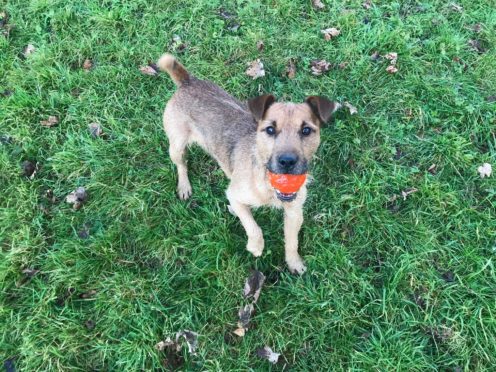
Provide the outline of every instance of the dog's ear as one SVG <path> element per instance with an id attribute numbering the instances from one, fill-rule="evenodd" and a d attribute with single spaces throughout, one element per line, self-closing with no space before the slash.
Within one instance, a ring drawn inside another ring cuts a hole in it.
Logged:
<path id="1" fill-rule="evenodd" d="M 324 97 L 314 96 L 308 96 L 305 101 L 311 108 L 313 112 L 322 123 L 324 123 L 328 121 L 333 113 L 340 107 L 336 102 L 331 101 Z"/>
<path id="2" fill-rule="evenodd" d="M 269 107 L 271 105 L 275 102 L 275 97 L 270 94 L 266 95 L 263 95 L 252 99 L 248 101 L 248 106 L 253 116 L 256 121 L 262 120 L 266 111 Z"/>

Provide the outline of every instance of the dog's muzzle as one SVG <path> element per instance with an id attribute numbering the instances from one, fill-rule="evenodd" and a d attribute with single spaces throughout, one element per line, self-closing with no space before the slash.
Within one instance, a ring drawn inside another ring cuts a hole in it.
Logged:
<path id="1" fill-rule="evenodd" d="M 283 193 L 278 190 L 275 190 L 276 195 L 278 199 L 284 202 L 290 202 L 296 199 L 297 195 L 297 192 L 291 193 Z"/>

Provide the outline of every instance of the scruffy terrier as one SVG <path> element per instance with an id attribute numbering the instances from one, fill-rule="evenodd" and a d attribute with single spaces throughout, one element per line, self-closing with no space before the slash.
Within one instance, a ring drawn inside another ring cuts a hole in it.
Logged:
<path id="1" fill-rule="evenodd" d="M 164 54 L 157 63 L 160 69 L 167 72 L 179 88 L 167 103 L 163 117 L 164 128 L 169 140 L 169 151 L 172 162 L 177 166 L 178 176 L 177 190 L 180 199 L 185 200 L 191 196 L 192 190 L 184 157 L 187 145 L 195 143 L 200 146 L 216 160 L 230 181 L 226 194 L 230 204 L 230 209 L 240 220 L 248 236 L 247 250 L 257 257 L 263 253 L 264 240 L 261 228 L 257 225 L 250 208 L 267 205 L 284 209 L 285 258 L 291 272 L 302 274 L 306 269 L 304 262 L 298 253 L 298 234 L 303 221 L 303 207 L 307 192 L 305 183 L 297 192 L 282 192 L 272 186 L 268 174 L 301 175 L 306 174 L 308 165 L 320 142 L 320 129 L 339 105 L 323 97 L 312 96 L 307 98 L 304 103 L 278 103 L 273 95 L 264 95 L 242 103 L 211 82 L 194 78 L 172 55 Z"/>

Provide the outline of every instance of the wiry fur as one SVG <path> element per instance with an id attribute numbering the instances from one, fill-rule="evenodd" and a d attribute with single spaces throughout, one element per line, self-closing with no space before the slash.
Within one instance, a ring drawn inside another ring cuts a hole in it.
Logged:
<path id="1" fill-rule="evenodd" d="M 302 260 L 298 254 L 298 235 L 303 219 L 302 207 L 306 198 L 307 189 L 305 185 L 300 189 L 295 200 L 286 203 L 279 200 L 267 177 L 267 170 L 280 152 L 291 151 L 298 154 L 302 167 L 306 166 L 319 145 L 320 124 L 329 117 L 319 117 L 319 108 L 312 107 L 311 103 L 294 104 L 290 103 L 272 103 L 263 98 L 251 101 L 250 106 L 237 100 L 215 84 L 197 79 L 189 74 L 183 66 L 172 56 L 165 54 L 157 63 L 160 68 L 169 73 L 179 88 L 166 105 L 163 118 L 165 131 L 169 139 L 169 153 L 178 170 L 178 196 L 184 200 L 190 197 L 192 190 L 189 180 L 184 156 L 187 145 L 196 143 L 215 158 L 230 181 L 226 194 L 232 211 L 240 220 L 248 236 L 247 250 L 256 256 L 261 256 L 264 246 L 262 231 L 253 218 L 250 208 L 267 205 L 285 209 L 284 226 L 286 260 L 292 272 L 303 273 L 306 269 Z M 313 135 L 303 138 L 300 133 L 303 122 L 315 129 Z M 278 134 L 270 138 L 263 129 L 270 123 L 276 123 Z"/>

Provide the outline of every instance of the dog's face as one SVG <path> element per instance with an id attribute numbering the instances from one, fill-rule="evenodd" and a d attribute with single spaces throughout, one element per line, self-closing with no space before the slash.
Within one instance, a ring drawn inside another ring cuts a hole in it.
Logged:
<path id="1" fill-rule="evenodd" d="M 335 110 L 337 104 L 322 97 L 313 96 L 306 99 L 305 103 L 298 104 L 290 103 L 277 103 L 272 95 L 266 95 L 249 100 L 249 107 L 255 119 L 258 123 L 257 130 L 257 149 L 259 157 L 266 165 L 268 172 L 279 174 L 305 174 L 308 169 L 308 165 L 320 142 L 320 129 L 322 124 L 327 121 Z M 284 201 L 293 201 L 296 197 L 296 193 L 286 194 L 276 191 L 277 197 Z"/>

